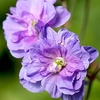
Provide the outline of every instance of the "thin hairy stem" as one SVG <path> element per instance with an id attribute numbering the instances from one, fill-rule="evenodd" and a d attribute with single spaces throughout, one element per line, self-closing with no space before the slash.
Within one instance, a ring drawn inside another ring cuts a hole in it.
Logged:
<path id="1" fill-rule="evenodd" d="M 87 26 L 89 17 L 90 4 L 90 1 L 92 0 L 85 0 L 85 6 L 84 15 L 83 22 L 80 34 L 80 37 L 79 35 L 82 45 L 84 42 L 84 40 L 86 33 Z"/>
<path id="2" fill-rule="evenodd" d="M 76 0 L 70 0 L 69 5 L 69 10 L 72 16 L 73 12 L 76 2 Z"/>
<path id="3" fill-rule="evenodd" d="M 65 7 L 66 8 L 67 8 L 67 4 L 66 0 L 59 0 L 61 1 L 61 5 Z"/>
<path id="4" fill-rule="evenodd" d="M 93 81 L 89 81 L 88 88 L 86 95 L 86 96 L 85 100 L 88 100 L 89 98 L 90 93 L 92 86 Z"/>

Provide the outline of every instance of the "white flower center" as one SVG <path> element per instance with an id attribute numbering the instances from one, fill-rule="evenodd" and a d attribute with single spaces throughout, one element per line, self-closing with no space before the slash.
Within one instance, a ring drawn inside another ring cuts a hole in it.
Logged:
<path id="1" fill-rule="evenodd" d="M 54 61 L 52 66 L 50 67 L 54 67 L 53 68 L 55 72 L 59 72 L 62 68 L 62 66 L 63 68 L 66 64 L 65 60 L 61 57 L 57 57 Z"/>
<path id="2" fill-rule="evenodd" d="M 35 33 L 37 33 L 36 26 L 35 26 L 37 22 L 36 21 L 32 21 L 29 25 L 28 30 L 28 35 L 31 36 Z"/>
<path id="3" fill-rule="evenodd" d="M 35 21 L 31 21 L 33 22 L 31 23 L 34 28 L 36 24 L 36 22 Z"/>

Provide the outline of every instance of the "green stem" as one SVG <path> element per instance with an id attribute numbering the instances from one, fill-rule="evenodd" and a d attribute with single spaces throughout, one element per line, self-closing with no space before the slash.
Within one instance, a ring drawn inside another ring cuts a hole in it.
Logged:
<path id="1" fill-rule="evenodd" d="M 65 7 L 66 8 L 67 8 L 67 4 L 66 0 L 59 0 L 61 1 L 61 5 Z"/>
<path id="2" fill-rule="evenodd" d="M 76 2 L 76 0 L 70 0 L 69 5 L 69 10 L 71 14 L 72 15 Z"/>
<path id="3" fill-rule="evenodd" d="M 88 100 L 89 98 L 90 93 L 92 86 L 93 81 L 89 81 L 88 88 L 85 100 Z"/>
<path id="4" fill-rule="evenodd" d="M 90 0 L 85 0 L 85 8 L 84 15 L 83 22 L 80 34 L 80 37 L 79 35 L 82 45 L 84 42 L 82 41 L 84 41 L 86 29 L 87 27 L 89 16 L 90 4 Z"/>

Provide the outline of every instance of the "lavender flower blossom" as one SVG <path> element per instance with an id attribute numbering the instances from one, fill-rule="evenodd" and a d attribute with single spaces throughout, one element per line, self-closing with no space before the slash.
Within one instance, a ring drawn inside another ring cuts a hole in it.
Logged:
<path id="1" fill-rule="evenodd" d="M 8 48 L 9 48 L 12 55 L 17 58 L 23 57 L 24 53 L 41 37 L 38 35 L 42 34 L 41 30 L 47 25 L 51 27 L 58 27 L 64 24 L 68 21 L 70 17 L 70 13 L 64 7 L 60 6 L 54 7 L 54 5 L 53 4 L 57 1 L 55 0 L 18 0 L 16 6 L 17 7 L 11 7 L 10 10 L 11 14 L 6 14 L 8 15 L 6 19 L 3 23 L 3 27 L 5 36 L 7 43 Z"/>
<path id="2" fill-rule="evenodd" d="M 53 4 L 57 1 L 55 0 L 45 0 L 43 1 L 49 2 Z"/>
<path id="3" fill-rule="evenodd" d="M 25 55 L 22 62 L 22 67 L 19 74 L 20 82 L 23 86 L 23 87 L 32 92 L 41 92 L 45 90 L 50 94 L 52 98 L 57 98 L 61 97 L 62 99 L 63 100 L 82 100 L 82 99 L 84 95 L 84 79 L 86 76 L 86 71 L 89 66 L 89 64 L 93 62 L 98 56 L 98 52 L 95 48 L 88 46 L 80 46 L 80 42 L 76 34 L 73 33 L 65 29 L 62 29 L 57 33 L 49 27 L 48 27 L 46 31 L 48 33 L 46 38 L 42 40 L 41 38 Z"/>

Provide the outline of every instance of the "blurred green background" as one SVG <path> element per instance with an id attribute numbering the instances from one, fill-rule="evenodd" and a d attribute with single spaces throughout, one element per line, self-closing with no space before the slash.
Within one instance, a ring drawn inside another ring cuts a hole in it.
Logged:
<path id="1" fill-rule="evenodd" d="M 0 0 L 0 100 L 61 100 L 59 99 L 52 99 L 47 92 L 39 93 L 32 93 L 23 88 L 21 84 L 19 82 L 19 73 L 21 66 L 21 59 L 17 59 L 11 56 L 8 49 L 7 50 L 6 42 L 4 38 L 2 27 L 2 23 L 4 19 L 5 21 L 6 15 L 6 13 L 9 13 L 9 9 L 11 6 L 15 6 L 15 4 L 17 0 Z M 87 26 L 86 34 L 85 39 L 84 45 L 90 45 L 98 49 L 99 53 L 100 51 L 100 0 L 89 0 L 91 1 L 90 5 L 89 18 Z M 79 34 L 80 33 L 83 21 L 84 13 L 85 1 L 87 0 L 66 0 L 67 2 L 67 6 L 68 10 L 70 10 L 72 15 L 71 18 L 71 19 L 67 24 L 67 28 L 75 33 Z M 90 100 L 100 100 L 100 82 L 99 80 L 95 80 L 93 84 L 89 99 Z M 57 5 L 61 5 L 60 4 L 59 0 L 57 0 Z M 98 62 L 100 61 L 100 57 L 99 56 L 97 60 Z"/>

